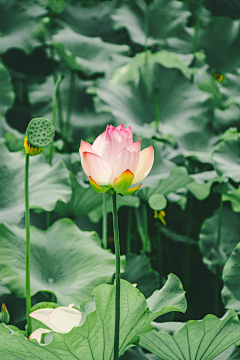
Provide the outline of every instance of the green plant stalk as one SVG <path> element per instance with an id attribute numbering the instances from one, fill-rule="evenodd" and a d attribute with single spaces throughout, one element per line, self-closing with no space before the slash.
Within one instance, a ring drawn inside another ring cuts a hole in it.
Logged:
<path id="1" fill-rule="evenodd" d="M 67 141 L 69 137 L 70 125 L 72 110 L 73 98 L 75 83 L 75 71 L 71 69 L 70 76 L 69 92 L 68 101 L 67 114 L 66 118 L 65 131 L 65 140 L 67 143 Z"/>
<path id="2" fill-rule="evenodd" d="M 160 121 L 160 117 L 159 102 L 159 89 L 157 88 L 156 87 L 154 91 L 155 93 L 155 127 L 157 132 L 159 124 Z"/>
<path id="3" fill-rule="evenodd" d="M 31 319 L 29 315 L 31 311 L 31 301 L 30 280 L 30 220 L 29 199 L 29 154 L 26 154 L 25 161 L 25 217 L 26 239 L 26 262 L 25 266 L 26 276 L 26 308 L 27 330 L 27 336 L 28 338 L 32 331 L 31 326 Z"/>
<path id="4" fill-rule="evenodd" d="M 160 288 L 162 288 L 163 284 L 163 246 L 161 236 L 161 228 L 160 219 L 157 219 L 157 238 L 159 250 L 159 274 L 160 284 Z"/>
<path id="5" fill-rule="evenodd" d="M 128 220 L 127 237 L 127 250 L 126 248 L 127 255 L 131 254 L 131 234 L 132 218 L 132 209 L 133 208 L 129 207 L 128 212 Z"/>
<path id="6" fill-rule="evenodd" d="M 104 193 L 102 195 L 102 245 L 104 249 L 107 249 L 108 245 L 108 233 L 107 235 L 108 223 L 107 215 L 106 200 L 107 195 L 108 194 Z"/>
<path id="7" fill-rule="evenodd" d="M 146 203 L 144 202 L 142 202 L 142 204 L 140 208 L 139 209 L 135 209 L 136 218 L 137 222 L 137 226 L 140 237 L 142 241 L 143 249 L 144 252 L 151 252 L 152 248 L 151 247 L 151 243 L 148 236 L 148 227 L 147 210 Z M 142 211 L 141 218 L 139 213 L 141 210 Z"/>
<path id="8" fill-rule="evenodd" d="M 150 4 L 146 4 L 146 10 L 144 20 L 144 33 L 145 37 L 144 44 L 144 50 L 146 54 L 146 64 L 148 61 L 148 52 L 147 54 L 148 46 L 149 30 L 149 22 L 150 8 Z"/>
<path id="9" fill-rule="evenodd" d="M 116 266 L 116 280 L 115 278 L 116 286 L 115 311 L 115 325 L 114 346 L 114 360 L 118 360 L 119 359 L 118 355 L 119 351 L 119 343 L 120 321 L 120 246 L 119 237 L 118 218 L 117 211 L 116 196 L 116 192 L 112 195 L 113 207 L 113 219 L 114 241 L 115 246 Z"/>
<path id="10" fill-rule="evenodd" d="M 203 4 L 206 1 L 204 0 L 199 0 L 197 7 L 196 14 L 196 21 L 194 29 L 193 46 L 193 50 L 194 58 L 192 64 L 192 66 L 194 66 L 196 57 L 196 53 L 198 48 L 198 36 L 200 25 L 200 17 Z M 192 74 L 190 79 L 191 83 L 194 83 L 194 75 Z"/>
<path id="11" fill-rule="evenodd" d="M 217 316 L 218 312 L 218 305 L 219 287 L 220 268 L 219 264 L 218 266 L 217 264 L 216 269 L 215 288 L 215 313 Z M 221 195 L 220 202 L 219 215 L 218 219 L 217 238 L 217 248 L 219 248 L 221 240 L 221 234 L 222 218 L 223 204 L 222 197 L 222 193 Z"/>
<path id="12" fill-rule="evenodd" d="M 200 25 L 200 17 L 203 4 L 206 1 L 204 0 L 199 0 L 197 7 L 196 14 L 196 23 L 194 29 L 193 46 L 193 53 L 194 55 L 197 51 L 198 45 L 198 36 Z"/>
<path id="13" fill-rule="evenodd" d="M 185 277 L 184 275 L 185 282 L 184 287 L 187 292 L 189 290 L 190 276 L 191 257 L 191 234 L 192 228 L 191 215 L 193 212 L 193 200 L 192 195 L 189 200 L 189 214 L 188 218 L 187 237 L 187 246 L 186 250 L 185 267 Z"/>
<path id="14" fill-rule="evenodd" d="M 58 94 L 59 87 L 63 78 L 63 74 L 60 74 L 55 84 L 53 97 L 52 106 L 52 124 L 55 128 L 56 117 L 57 107 L 59 99 Z M 50 145 L 49 158 L 49 165 L 52 166 L 53 152 L 54 148 L 53 143 Z"/>

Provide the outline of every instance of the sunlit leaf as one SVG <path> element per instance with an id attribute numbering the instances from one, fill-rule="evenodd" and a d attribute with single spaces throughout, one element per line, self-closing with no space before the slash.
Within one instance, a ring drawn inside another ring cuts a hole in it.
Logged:
<path id="1" fill-rule="evenodd" d="M 62 305 L 67 306 L 71 303 L 75 303 L 77 307 L 84 299 L 91 297 L 91 292 L 93 288 L 103 282 L 110 282 L 115 270 L 115 256 L 108 251 L 101 248 L 100 240 L 95 232 L 82 232 L 70 219 L 62 219 L 55 223 L 45 232 L 31 226 L 31 296 L 41 290 L 53 292 L 56 296 L 58 302 Z M 1 225 L 0 232 L 0 264 L 0 277 L 4 282 L 13 294 L 20 298 L 25 297 L 25 230 L 14 226 Z M 121 266 L 124 267 L 124 258 Z"/>
<path id="2" fill-rule="evenodd" d="M 213 315 L 208 315 L 201 321 L 190 320 L 177 332 L 173 335 L 171 335 L 154 330 L 150 332 L 140 335 L 140 345 L 149 351 L 160 357 L 164 360 L 174 359 L 175 360 L 182 359 L 197 360 L 212 360 L 214 358 L 240 339 L 240 324 L 236 314 L 232 309 L 222 318 L 220 319 Z"/>
<path id="3" fill-rule="evenodd" d="M 217 145 L 212 155 L 215 164 L 215 168 L 218 174 L 224 179 L 232 179 L 236 182 L 240 182 L 240 146 L 238 141 L 225 141 Z"/>
<path id="4" fill-rule="evenodd" d="M 37 353 L 39 359 L 45 360 L 66 359 L 66 358 L 73 359 L 85 360 L 102 358 L 104 360 L 113 360 L 113 352 L 115 317 L 115 286 L 103 284 L 94 289 L 93 293 L 96 303 L 96 310 L 88 314 L 84 324 L 80 327 L 75 327 L 69 334 L 55 334 L 53 340 L 49 345 L 41 346 L 35 341 L 27 341 L 21 333 L 17 332 L 11 335 L 8 328 L 0 324 L 0 331 L 1 335 L 0 340 L 2 354 L 6 359 L 17 354 L 19 359 L 25 359 L 31 354 Z M 121 280 L 121 298 L 119 355 L 121 355 L 130 347 L 129 342 L 148 327 L 151 321 L 160 315 L 170 311 L 180 311 L 182 312 L 186 310 L 186 302 L 180 281 L 176 276 L 171 274 L 168 281 L 162 290 L 154 293 L 154 299 L 146 301 L 145 297 L 141 293 L 128 282 Z"/>

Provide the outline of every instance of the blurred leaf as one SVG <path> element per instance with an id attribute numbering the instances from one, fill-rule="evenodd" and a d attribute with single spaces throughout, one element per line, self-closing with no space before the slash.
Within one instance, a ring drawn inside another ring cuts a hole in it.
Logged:
<path id="1" fill-rule="evenodd" d="M 231 202 L 232 210 L 239 213 L 240 211 L 240 186 L 239 188 L 234 191 L 234 192 L 227 194 L 223 194 L 222 200 L 225 201 L 229 201 Z"/>
<path id="2" fill-rule="evenodd" d="M 177 138 L 188 130 L 188 121 L 206 112 L 207 108 L 206 102 L 210 95 L 201 91 L 194 85 L 189 83 L 177 69 L 167 69 L 157 64 L 147 64 L 149 65 L 140 67 L 140 75 L 137 81 L 126 84 L 113 84 L 102 80 L 97 82 L 97 87 L 90 87 L 87 93 L 97 94 L 96 107 L 97 112 L 109 110 L 117 119 L 119 123 L 123 123 L 126 126 L 131 126 L 134 133 L 142 137 L 149 138 L 153 136 L 159 120 L 159 128 L 162 133 L 172 133 Z M 156 120 L 155 109 L 157 105 L 159 112 L 159 116 Z"/>
<path id="3" fill-rule="evenodd" d="M 179 37 L 183 31 L 184 32 L 186 23 L 190 13 L 186 11 L 183 3 L 173 0 L 155 0 L 151 5 L 149 11 L 149 17 L 152 21 L 149 21 L 149 36 L 147 44 L 151 45 L 157 42 L 161 44 L 169 37 Z M 146 13 L 146 3 L 142 0 L 128 4 L 125 4 L 116 10 L 115 14 L 112 15 L 116 29 L 122 28 L 126 28 L 133 42 L 143 45 L 145 44 L 144 24 Z"/>
<path id="4" fill-rule="evenodd" d="M 215 358 L 213 359 L 216 360 L 238 360 L 240 357 L 240 348 L 235 346 L 236 345 L 233 345 L 227 349 L 222 353 Z"/>
<path id="5" fill-rule="evenodd" d="M 34 47 L 39 46 L 41 43 L 38 37 L 38 24 L 41 18 L 47 15 L 46 9 L 38 3 L 30 0 L 26 0 L 18 2 L 14 0 L 1 0 L 0 27 L 0 52 L 1 54 L 5 52 L 11 48 L 18 48 L 22 49 L 25 53 L 30 53 Z"/>
<path id="6" fill-rule="evenodd" d="M 0 116 L 3 116 L 8 108 L 10 108 L 13 103 L 14 100 L 14 96 L 13 87 L 11 83 L 11 79 L 7 70 L 4 65 L 0 63 Z M 1 41 L 1 36 L 0 39 Z"/>
<path id="7" fill-rule="evenodd" d="M 118 196 L 117 201 L 117 209 L 122 208 L 120 207 L 125 206 L 137 208 L 140 206 L 140 199 L 136 196 L 131 195 L 129 196 Z M 101 203 L 101 205 L 98 206 L 87 214 L 90 220 L 95 223 L 99 222 L 102 216 L 102 200 L 102 196 L 98 194 L 98 199 L 100 199 Z M 112 213 L 112 200 L 111 196 L 107 196 L 106 199 L 106 212 L 108 213 Z"/>
<path id="8" fill-rule="evenodd" d="M 203 30 L 199 32 L 199 38 L 198 49 L 203 49 L 206 54 L 207 58 L 207 62 L 210 66 L 210 67 L 218 72 L 225 72 L 229 70 L 234 66 L 239 65 L 240 49 L 238 45 L 240 40 L 240 21 L 234 21 L 227 17 L 213 17 L 209 22 Z"/>
<path id="9" fill-rule="evenodd" d="M 216 268 L 216 265 L 220 264 L 222 266 L 224 265 L 231 254 L 234 248 L 239 241 L 239 234 L 240 230 L 239 215 L 234 213 L 226 207 L 223 207 L 221 228 L 221 232 L 220 245 L 217 245 L 217 238 L 219 215 L 219 210 L 215 211 L 213 216 L 205 220 L 201 228 L 201 231 L 199 235 L 200 242 L 199 243 L 200 249 L 204 257 L 203 261 L 208 267 L 211 271 L 215 272 Z"/>
<path id="10" fill-rule="evenodd" d="M 125 65 L 115 70 L 111 83 L 115 84 L 118 83 L 125 83 L 129 81 L 133 81 L 139 78 L 139 68 L 147 63 L 157 63 L 169 69 L 174 68 L 180 70 L 184 76 L 189 77 L 200 72 L 198 69 L 189 66 L 193 59 L 193 54 L 185 55 L 181 55 L 170 52 L 163 51 L 154 53 L 148 52 L 144 52 L 136 54 L 134 58 Z"/>
<path id="11" fill-rule="evenodd" d="M 82 67 L 85 71 L 108 73 L 113 67 L 117 66 L 117 62 L 113 58 L 114 55 L 127 55 L 129 48 L 127 45 L 120 45 L 103 42 L 101 38 L 97 37 L 88 37 L 80 34 L 74 31 L 70 28 L 66 26 L 64 29 L 58 31 L 53 37 L 53 45 L 56 49 L 60 57 L 72 68 L 76 70 L 81 70 Z"/>
<path id="12" fill-rule="evenodd" d="M 52 167 L 43 162 L 43 157 L 39 155 L 30 158 L 29 183 L 29 198 L 30 208 L 40 208 L 46 211 L 52 211 L 55 207 L 56 203 L 60 198 L 64 201 L 69 201 L 71 194 L 71 189 L 70 185 L 69 174 L 64 163 L 60 161 Z M 1 182 L 0 195 L 0 219 L 9 223 L 17 223 L 22 219 L 25 210 L 24 189 L 24 157 L 22 152 L 10 153 L 3 144 L 0 144 L 1 155 L 0 160 L 0 175 Z"/>
<path id="13" fill-rule="evenodd" d="M 71 122 L 70 127 L 70 138 L 78 150 L 81 138 L 88 141 L 93 141 L 98 134 L 104 131 L 107 123 L 112 123 L 112 118 L 111 114 L 98 114 L 94 113 L 92 96 L 85 93 L 87 85 L 88 86 L 92 83 L 88 81 L 82 81 L 75 75 L 75 89 L 73 98 Z M 31 88 L 29 95 L 29 97 L 34 117 L 43 117 L 51 119 L 52 115 L 52 106 L 53 84 L 53 76 L 47 78 L 43 84 L 34 84 Z M 66 120 L 66 115 L 69 90 L 69 73 L 66 73 L 60 87 L 63 111 L 63 116 Z M 56 128 L 58 132 L 60 132 L 59 128 L 58 119 L 56 119 Z"/>
<path id="14" fill-rule="evenodd" d="M 240 111 L 239 105 L 235 104 L 233 104 L 228 108 L 224 110 L 217 109 L 219 108 L 214 109 L 214 120 L 213 125 L 217 132 L 224 131 L 226 131 L 230 126 L 232 127 L 237 126 L 239 125 Z M 223 139 L 226 140 L 231 140 L 229 139 Z"/>
<path id="15" fill-rule="evenodd" d="M 215 16 L 222 16 L 233 17 L 231 18 L 236 19 L 240 18 L 240 4 L 238 0 L 230 0 L 232 1 L 224 0 L 212 0 L 209 2 L 207 1 L 205 5 L 212 13 Z"/>
<path id="16" fill-rule="evenodd" d="M 156 271 L 151 268 L 151 263 L 149 259 L 146 254 L 142 253 L 141 255 L 131 254 L 126 256 L 126 265 L 125 272 L 121 274 L 121 278 L 126 280 L 133 284 L 137 282 L 137 288 L 143 293 L 146 298 L 150 296 L 153 292 L 159 288 L 159 275 Z"/>
<path id="17" fill-rule="evenodd" d="M 108 251 L 101 248 L 100 241 L 95 232 L 82 232 L 70 219 L 61 219 L 53 224 L 47 231 L 43 231 L 31 226 L 31 296 L 40 290 L 53 292 L 57 298 L 57 302 L 64 306 L 74 303 L 77 307 L 84 299 L 91 297 L 91 292 L 93 288 L 103 282 L 110 282 L 115 270 L 115 256 Z M 14 226 L 8 226 L 2 224 L 0 228 L 0 277 L 14 295 L 21 298 L 25 297 L 25 230 Z M 124 260 L 122 257 L 122 269 L 124 265 Z"/>
<path id="18" fill-rule="evenodd" d="M 174 335 L 158 332 L 156 330 L 140 335 L 140 346 L 141 346 L 159 356 L 164 360 L 175 359 L 183 359 L 187 358 L 190 360 L 211 360 L 240 339 L 240 324 L 236 314 L 232 309 L 220 319 L 213 315 L 208 315 L 201 321 L 190 320 L 176 333 Z"/>
<path id="19" fill-rule="evenodd" d="M 35 340 L 26 341 L 22 333 L 17 332 L 13 335 L 13 331 L 9 332 L 9 328 L 0 325 L 1 341 L 1 348 L 2 354 L 6 359 L 17 354 L 18 358 L 23 360 L 36 353 L 39 359 L 46 360 L 66 359 L 70 352 L 74 359 L 88 360 L 92 357 L 97 359 L 101 357 L 105 360 L 113 360 L 113 346 L 115 319 L 114 315 L 115 309 L 115 286 L 103 284 L 93 290 L 93 294 L 96 302 L 96 310 L 88 314 L 84 324 L 80 327 L 74 327 L 70 333 L 64 334 L 55 334 L 53 340 L 50 344 L 41 347 Z M 163 289 L 157 292 L 162 296 L 155 305 L 154 310 L 147 302 L 144 296 L 128 282 L 121 280 L 120 338 L 119 349 L 119 353 L 120 357 L 131 345 L 129 344 L 133 338 L 137 336 L 149 326 L 151 321 L 160 315 L 170 311 L 185 311 L 186 307 L 182 300 L 183 292 L 180 281 L 176 276 L 171 274 L 168 281 Z M 171 293 L 171 299 L 168 297 Z"/>
<path id="20" fill-rule="evenodd" d="M 70 172 L 70 176 L 72 191 L 72 195 L 71 200 L 67 203 L 61 202 L 63 201 L 58 201 L 55 210 L 58 213 L 63 217 L 68 217 L 72 219 L 79 218 L 85 215 L 99 207 L 101 207 L 102 201 L 102 196 L 93 191 L 90 185 L 84 184 L 79 182 L 77 176 Z"/>
<path id="21" fill-rule="evenodd" d="M 189 176 L 185 167 L 184 167 L 179 166 L 172 169 L 168 177 L 159 180 L 157 186 L 155 179 L 151 179 L 151 177 L 146 178 L 146 179 L 139 191 L 139 196 L 147 200 L 153 194 L 162 194 L 166 196 L 170 193 L 174 192 L 181 188 L 186 186 L 186 185 L 192 181 L 191 177 Z"/>
<path id="22" fill-rule="evenodd" d="M 196 198 L 197 199 L 201 201 L 207 198 L 210 194 L 212 185 L 216 182 L 221 183 L 222 181 L 221 177 L 217 175 L 216 171 L 213 170 L 209 171 L 200 172 L 196 174 L 191 174 L 190 176 L 194 181 L 190 182 L 186 187 Z"/>
<path id="23" fill-rule="evenodd" d="M 226 141 L 222 142 L 216 146 L 214 151 L 212 155 L 213 160 L 215 164 L 215 168 L 218 174 L 225 180 L 231 178 L 236 182 L 240 182 L 240 148 L 239 141 L 235 141 Z"/>
<path id="24" fill-rule="evenodd" d="M 239 139 L 239 135 L 238 131 L 236 127 L 232 127 L 227 130 L 220 136 L 220 140 L 225 141 L 232 140 L 237 141 Z"/>

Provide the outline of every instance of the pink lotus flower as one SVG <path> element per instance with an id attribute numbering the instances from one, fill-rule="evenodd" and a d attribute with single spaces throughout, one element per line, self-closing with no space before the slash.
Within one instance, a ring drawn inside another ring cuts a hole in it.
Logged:
<path id="1" fill-rule="evenodd" d="M 73 308 L 73 304 L 71 304 L 67 307 L 59 307 L 54 309 L 52 308 L 45 308 L 34 311 L 28 315 L 41 322 L 52 330 L 40 328 L 34 331 L 29 337 L 29 339 L 36 339 L 40 344 L 42 334 L 47 333 L 54 331 L 60 333 L 66 333 L 72 330 L 73 327 L 79 325 L 81 318 L 81 312 L 78 310 Z"/>
<path id="2" fill-rule="evenodd" d="M 154 159 L 154 151 L 152 145 L 144 150 L 140 151 L 140 147 L 141 139 L 133 144 L 131 127 L 125 129 L 123 125 L 116 127 L 107 125 L 106 131 L 99 135 L 95 140 L 92 145 L 82 140 L 79 151 L 80 152 L 82 167 L 84 171 L 89 178 L 90 183 L 92 187 L 96 192 L 101 193 L 112 190 L 123 195 L 130 195 L 139 189 L 142 184 L 132 188 L 129 187 L 133 184 L 136 184 L 142 181 L 148 174 L 152 167 Z"/>

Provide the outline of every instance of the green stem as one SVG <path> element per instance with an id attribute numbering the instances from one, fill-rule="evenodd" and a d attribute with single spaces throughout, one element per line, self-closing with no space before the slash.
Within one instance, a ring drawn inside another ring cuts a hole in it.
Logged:
<path id="1" fill-rule="evenodd" d="M 146 4 L 146 10 L 144 20 L 144 33 L 145 37 L 144 44 L 144 50 L 146 54 L 146 64 L 148 61 L 148 51 L 147 53 L 148 47 L 149 30 L 149 22 L 150 8 L 150 4 Z"/>
<path id="2" fill-rule="evenodd" d="M 215 314 L 218 315 L 218 311 L 219 309 L 218 305 L 219 291 L 219 283 L 220 271 L 220 267 L 218 264 L 216 267 L 215 290 Z M 220 204 L 218 222 L 217 235 L 217 239 L 216 248 L 218 249 L 220 245 L 221 239 L 221 234 L 222 218 L 223 206 L 222 195 L 221 193 Z"/>
<path id="3" fill-rule="evenodd" d="M 194 29 L 193 46 L 193 50 L 194 58 L 192 64 L 192 65 L 194 68 L 196 57 L 195 53 L 196 54 L 198 47 L 198 36 L 200 25 L 200 17 L 203 4 L 206 1 L 204 0 L 199 0 L 197 7 L 196 14 L 196 21 Z M 192 74 L 190 79 L 191 83 L 194 83 L 194 75 Z"/>
<path id="4" fill-rule="evenodd" d="M 141 207 L 137 209 L 135 209 L 136 218 L 137 222 L 137 227 L 140 237 L 142 241 L 143 248 L 143 252 L 148 252 L 150 253 L 152 249 L 151 247 L 151 243 L 149 239 L 148 232 L 148 227 L 147 210 L 146 203 L 144 202 L 142 202 Z M 142 212 L 141 217 L 140 215 L 140 211 Z"/>
<path id="5" fill-rule="evenodd" d="M 200 26 L 200 17 L 203 4 L 206 1 L 204 0 L 200 0 L 198 3 L 197 9 L 196 12 L 196 21 L 194 29 L 193 47 L 193 53 L 194 55 L 197 51 L 198 47 L 198 34 Z"/>
<path id="6" fill-rule="evenodd" d="M 106 200 L 107 195 L 108 194 L 104 193 L 102 195 L 102 244 L 104 249 L 107 249 L 108 245 L 108 239 L 107 235 L 108 223 L 107 215 Z"/>
<path id="7" fill-rule="evenodd" d="M 116 201 L 116 192 L 112 195 L 113 205 L 113 218 L 114 240 L 115 247 L 116 265 L 116 288 L 115 309 L 115 326 L 114 347 L 114 360 L 118 360 L 119 359 L 118 355 L 119 351 L 119 343 L 120 321 L 120 247 L 119 238 L 118 219 Z"/>
<path id="8" fill-rule="evenodd" d="M 155 93 L 155 125 L 157 131 L 158 129 L 158 128 L 160 120 L 159 102 L 159 89 L 157 88 L 156 87 L 154 91 Z"/>
<path id="9" fill-rule="evenodd" d="M 60 74 L 55 84 L 53 97 L 52 106 L 52 124 L 55 128 L 56 116 L 56 114 L 58 102 L 59 100 L 58 96 L 58 92 L 60 84 L 63 79 L 63 74 Z M 54 149 L 53 142 L 50 146 L 49 157 L 49 165 L 52 166 L 53 152 Z"/>
<path id="10" fill-rule="evenodd" d="M 28 190 L 29 184 L 29 154 L 26 154 L 25 163 L 25 216 L 26 238 L 26 308 L 27 330 L 27 336 L 28 338 L 32 331 L 31 328 L 31 319 L 29 315 L 31 311 L 31 301 L 30 280 L 30 220 L 29 199 L 29 188 Z"/>
<path id="11" fill-rule="evenodd" d="M 65 128 L 65 137 L 66 143 L 69 137 L 70 125 L 70 123 L 72 111 L 73 98 L 75 83 L 75 71 L 71 70 L 70 75 L 69 93 L 68 100 L 67 114 Z"/>
<path id="12" fill-rule="evenodd" d="M 128 221 L 127 238 L 127 255 L 131 254 L 131 234 L 132 218 L 132 209 L 133 208 L 129 207 L 128 212 Z"/>
<path id="13" fill-rule="evenodd" d="M 162 288 L 163 284 L 163 254 L 161 234 L 161 228 L 160 221 L 161 220 L 157 219 L 157 236 L 159 251 L 159 272 L 160 284 L 160 288 Z"/>
<path id="14" fill-rule="evenodd" d="M 191 241 L 192 223 L 192 218 L 191 218 L 193 211 L 193 197 L 191 196 L 189 200 L 189 209 L 188 218 L 187 237 L 187 246 L 186 250 L 185 267 L 185 277 L 184 275 L 185 282 L 184 287 L 187 292 L 189 290 L 190 276 L 191 258 Z"/>

